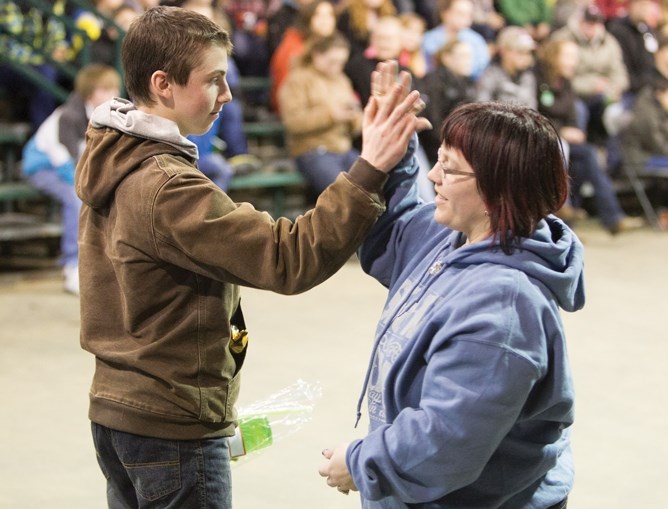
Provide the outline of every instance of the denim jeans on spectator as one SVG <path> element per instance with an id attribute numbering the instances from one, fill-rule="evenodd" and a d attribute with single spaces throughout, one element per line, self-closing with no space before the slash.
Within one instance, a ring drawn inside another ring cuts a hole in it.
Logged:
<path id="1" fill-rule="evenodd" d="M 330 184 L 335 180 L 338 174 L 345 171 L 347 172 L 359 156 L 359 153 L 353 149 L 343 153 L 337 153 L 329 152 L 323 148 L 318 148 L 296 157 L 296 163 L 298 171 L 304 176 L 308 184 L 319 194 Z"/>
<path id="2" fill-rule="evenodd" d="M 217 135 L 225 142 L 226 146 L 224 152 L 226 157 L 230 158 L 237 155 L 249 153 L 247 138 L 243 130 L 244 115 L 242 105 L 238 100 L 234 99 L 230 102 L 225 104 L 220 114 Z"/>
<path id="3" fill-rule="evenodd" d="M 61 239 L 61 254 L 60 263 L 64 266 L 69 266 L 78 264 L 78 235 L 79 213 L 81 206 L 81 202 L 75 192 L 73 184 L 65 182 L 59 178 L 55 171 L 46 170 L 39 171 L 29 176 L 28 180 L 33 186 L 60 203 L 61 208 L 63 231 Z"/>
<path id="4" fill-rule="evenodd" d="M 580 189 L 585 182 L 589 182 L 594 190 L 594 201 L 598 218 L 606 228 L 611 228 L 625 216 L 617 199 L 615 191 L 609 176 L 602 170 L 598 162 L 595 148 L 589 144 L 570 144 L 569 171 L 572 181 L 572 201 L 574 206 L 580 207 Z"/>
<path id="5" fill-rule="evenodd" d="M 92 422 L 92 432 L 99 465 L 107 481 L 107 500 L 109 509 L 231 509 L 232 505 L 230 460 L 227 437 L 202 440 L 169 440 L 145 437 L 113 430 Z"/>
<path id="6" fill-rule="evenodd" d="M 203 174 L 207 176 L 211 181 L 224 191 L 228 190 L 230 182 L 233 176 L 233 171 L 230 165 L 221 154 L 213 152 L 202 156 L 198 161 L 198 165 Z"/>

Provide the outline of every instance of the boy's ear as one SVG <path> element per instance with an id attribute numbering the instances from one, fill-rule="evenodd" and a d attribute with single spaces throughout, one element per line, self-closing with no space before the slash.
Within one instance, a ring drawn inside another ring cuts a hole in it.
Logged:
<path id="1" fill-rule="evenodd" d="M 171 97 L 172 89 L 167 73 L 161 70 L 156 70 L 151 76 L 151 89 L 153 93 L 157 96 L 165 99 Z"/>

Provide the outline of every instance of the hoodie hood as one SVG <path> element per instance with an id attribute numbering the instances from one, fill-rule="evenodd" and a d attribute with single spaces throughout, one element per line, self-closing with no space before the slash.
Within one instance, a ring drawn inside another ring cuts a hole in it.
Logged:
<path id="1" fill-rule="evenodd" d="M 550 216 L 540 222 L 533 236 L 522 240 L 520 246 L 510 255 L 503 255 L 501 250 L 490 246 L 491 240 L 473 244 L 470 248 L 458 249 L 452 252 L 453 261 L 470 264 L 488 263 L 501 264 L 520 270 L 533 279 L 539 281 L 553 293 L 560 307 L 567 311 L 575 311 L 581 309 L 585 304 L 583 246 L 572 230 L 559 219 L 554 216 Z M 453 235 L 460 236 L 456 231 Z"/>
<path id="2" fill-rule="evenodd" d="M 103 208 L 108 204 L 120 182 L 149 158 L 158 155 L 170 155 L 183 157 L 193 162 L 199 157 L 196 145 L 181 135 L 176 124 L 170 120 L 140 111 L 130 102 L 121 98 L 115 98 L 96 108 L 92 115 L 86 137 L 86 149 L 78 163 L 75 181 L 77 193 L 83 202 L 94 208 Z"/>

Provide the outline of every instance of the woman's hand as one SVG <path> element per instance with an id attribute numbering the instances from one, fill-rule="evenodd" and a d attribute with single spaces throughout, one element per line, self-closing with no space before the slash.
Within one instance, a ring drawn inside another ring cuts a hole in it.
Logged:
<path id="1" fill-rule="evenodd" d="M 411 136 L 418 130 L 431 127 L 427 119 L 416 117 L 425 105 L 417 91 L 410 91 L 411 78 L 409 73 L 403 72 L 397 75 L 398 65 L 393 61 L 379 63 L 371 78 L 371 96 L 364 110 L 361 157 L 379 170 L 387 173 L 400 161 L 404 154 Z"/>
<path id="2" fill-rule="evenodd" d="M 331 487 L 336 487 L 338 491 L 344 494 L 348 494 L 350 490 L 358 491 L 347 468 L 345 459 L 348 444 L 344 443 L 332 449 L 326 449 L 321 452 L 328 461 L 319 467 L 319 474 L 326 479 L 327 485 Z"/>

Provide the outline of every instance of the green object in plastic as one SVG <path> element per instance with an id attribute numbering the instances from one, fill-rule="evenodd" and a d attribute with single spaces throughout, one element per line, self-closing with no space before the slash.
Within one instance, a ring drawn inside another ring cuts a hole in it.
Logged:
<path id="1" fill-rule="evenodd" d="M 270 446 L 273 442 L 272 430 L 267 417 L 263 416 L 256 416 L 245 418 L 239 421 L 239 426 L 243 442 L 245 452 L 248 453 Z"/>

